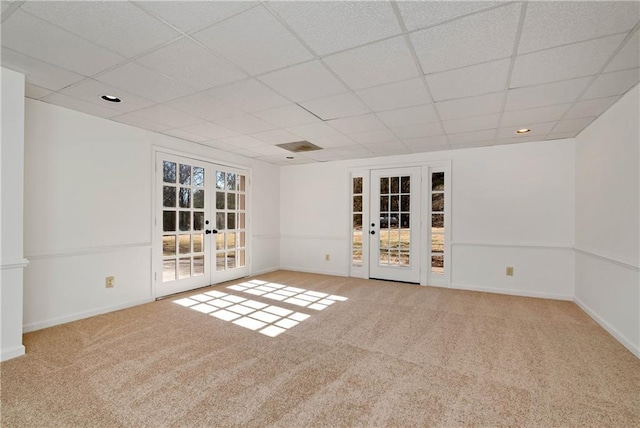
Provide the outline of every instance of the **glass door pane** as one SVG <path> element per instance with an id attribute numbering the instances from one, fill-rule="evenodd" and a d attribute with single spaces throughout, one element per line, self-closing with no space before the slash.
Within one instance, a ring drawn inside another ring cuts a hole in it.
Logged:
<path id="1" fill-rule="evenodd" d="M 401 168 L 386 170 L 375 170 L 371 172 L 371 222 L 369 234 L 371 239 L 370 262 L 370 277 L 412 282 L 419 282 L 420 267 L 419 248 L 419 214 L 420 204 L 411 202 L 419 197 L 420 175 L 420 168 Z"/>
<path id="2" fill-rule="evenodd" d="M 162 241 L 163 245 L 162 258 L 162 282 L 168 282 L 182 280 L 205 275 L 204 264 L 204 257 L 205 249 L 203 243 L 204 239 L 205 197 L 205 168 L 201 166 L 195 166 L 186 161 L 162 160 L 162 204 L 163 210 L 162 223 Z"/>

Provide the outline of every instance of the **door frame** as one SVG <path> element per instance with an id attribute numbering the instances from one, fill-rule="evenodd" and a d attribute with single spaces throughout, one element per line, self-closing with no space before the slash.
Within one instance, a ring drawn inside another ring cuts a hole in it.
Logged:
<path id="1" fill-rule="evenodd" d="M 246 242 L 246 263 L 249 277 L 253 274 L 253 266 L 252 261 L 253 257 L 252 223 L 252 181 L 253 169 L 247 166 L 219 160 L 201 155 L 177 150 L 154 144 L 151 148 L 150 178 L 152 183 L 151 190 L 150 222 L 151 246 L 150 262 L 151 270 L 151 293 L 153 299 L 158 299 L 158 285 L 162 283 L 162 239 L 158 229 L 161 225 L 161 219 L 157 219 L 157 211 L 159 202 L 159 193 L 156 168 L 157 164 L 157 157 L 161 154 L 180 157 L 232 169 L 239 169 L 246 172 L 247 181 L 246 200 L 246 232 L 245 236 Z M 215 274 L 215 249 L 213 249 L 214 256 L 212 260 L 212 269 Z M 221 283 L 229 279 L 221 279 Z"/>
<path id="2" fill-rule="evenodd" d="M 370 207 L 370 196 L 371 190 L 370 176 L 372 170 L 411 167 L 421 167 L 421 188 L 420 201 L 421 205 L 420 226 L 420 243 L 422 251 L 420 251 L 420 285 L 426 286 L 451 287 L 452 257 L 451 233 L 452 203 L 452 161 L 447 159 L 422 162 L 396 163 L 382 164 L 371 164 L 363 167 L 347 169 L 345 180 L 348 182 L 346 198 L 349 215 L 345 221 L 348 238 L 347 243 L 348 247 L 346 253 L 349 276 L 368 279 L 370 275 L 369 253 L 370 249 L 370 238 L 368 225 L 370 224 L 370 209 L 363 211 L 363 235 L 362 262 L 360 266 L 354 266 L 352 258 L 353 239 L 352 226 L 353 211 L 352 192 L 352 183 L 354 177 L 362 177 L 363 183 L 363 206 Z M 445 263 L 443 275 L 431 275 L 431 254 L 425 245 L 431 241 L 431 233 L 426 220 L 431 214 L 430 197 L 431 181 L 430 172 L 445 171 L 445 242 L 444 251 Z"/>

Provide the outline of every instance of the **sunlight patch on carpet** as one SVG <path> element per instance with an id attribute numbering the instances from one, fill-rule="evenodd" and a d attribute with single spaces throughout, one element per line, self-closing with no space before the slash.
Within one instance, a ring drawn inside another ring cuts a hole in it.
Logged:
<path id="1" fill-rule="evenodd" d="M 343 296 L 333 295 L 284 285 L 260 280 L 251 280 L 249 281 L 227 287 L 228 289 L 245 293 L 259 296 L 315 310 L 323 310 L 336 302 L 349 300 Z"/>
<path id="2" fill-rule="evenodd" d="M 275 337 L 299 324 L 310 317 L 309 315 L 283 308 L 217 291 L 211 291 L 175 300 L 175 304 L 194 310 L 254 331 L 270 337 Z"/>

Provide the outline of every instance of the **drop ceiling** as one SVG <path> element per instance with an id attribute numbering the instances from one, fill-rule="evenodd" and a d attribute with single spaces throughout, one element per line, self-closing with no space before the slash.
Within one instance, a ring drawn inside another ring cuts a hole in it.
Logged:
<path id="1" fill-rule="evenodd" d="M 537 2 L 432 1 L 250 2 L 138 1 L 74 2 L 2 1 L 2 66 L 26 74 L 26 97 L 275 164 L 307 163 L 568 138 L 576 135 L 640 80 L 639 40 L 640 2 Z M 276 145 L 305 140 L 323 149 L 294 155 Z M 99 98 L 105 94 L 118 96 L 122 103 L 110 103 Z M 531 128 L 530 134 L 516 135 L 516 129 Z"/>

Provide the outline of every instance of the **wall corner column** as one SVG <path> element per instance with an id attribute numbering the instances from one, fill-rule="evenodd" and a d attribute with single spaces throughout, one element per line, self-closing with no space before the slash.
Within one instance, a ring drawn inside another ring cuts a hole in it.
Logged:
<path id="1" fill-rule="evenodd" d="M 0 195 L 0 362 L 23 355 L 26 351 L 22 343 L 23 325 L 23 271 L 28 262 L 24 257 L 23 233 L 24 225 L 24 155 L 25 75 L 0 67 L 1 85 L 0 90 L 1 104 Z"/>

